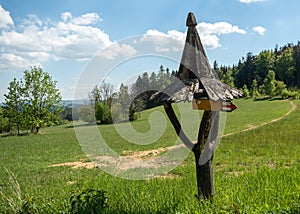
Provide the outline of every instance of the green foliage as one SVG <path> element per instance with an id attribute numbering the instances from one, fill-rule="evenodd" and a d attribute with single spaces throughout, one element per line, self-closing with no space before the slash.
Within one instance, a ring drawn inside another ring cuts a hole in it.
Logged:
<path id="1" fill-rule="evenodd" d="M 100 123 L 105 124 L 110 124 L 114 121 L 112 121 L 111 108 L 109 103 L 105 102 L 99 102 L 97 105 L 97 111 L 102 112 L 98 115 L 101 116 L 96 119 L 100 121 Z M 116 112 L 115 112 L 116 114 L 118 113 Z"/>
<path id="2" fill-rule="evenodd" d="M 251 87 L 252 91 L 251 89 L 251 97 L 255 99 L 260 97 L 261 96 L 259 92 L 257 81 L 255 78 L 252 82 Z"/>
<path id="3" fill-rule="evenodd" d="M 242 91 L 245 97 L 249 97 L 250 95 L 250 93 L 247 86 L 245 84 L 242 89 Z"/>
<path id="4" fill-rule="evenodd" d="M 2 107 L 0 107 L 0 134 L 6 132 L 10 132 L 11 126 L 9 121 L 7 117 L 5 117 L 4 112 Z"/>
<path id="5" fill-rule="evenodd" d="M 98 190 L 88 189 L 89 190 L 82 191 L 80 194 L 71 196 L 70 202 L 71 204 L 70 213 L 73 214 L 99 214 L 106 213 L 106 211 L 108 207 L 107 202 L 107 198 L 105 195 L 106 192 L 102 190 Z"/>
<path id="6" fill-rule="evenodd" d="M 266 94 L 273 96 L 273 94 L 275 90 L 276 81 L 275 78 L 275 72 L 273 70 L 269 70 L 266 77 L 264 81 L 265 89 Z"/>
<path id="7" fill-rule="evenodd" d="M 281 49 L 275 48 L 275 50 L 263 50 L 257 55 L 253 55 L 252 53 L 248 53 L 246 57 L 242 57 L 239 61 L 237 65 L 229 66 L 221 66 L 218 69 L 217 61 L 214 62 L 214 68 L 218 73 L 222 81 L 232 86 L 232 80 L 234 80 L 234 85 L 238 88 L 242 88 L 245 84 L 251 92 L 252 97 L 260 97 L 257 95 L 271 97 L 275 96 L 279 97 L 284 88 L 282 83 L 276 84 L 276 80 L 284 83 L 288 90 L 296 89 L 300 89 L 300 41 L 297 45 L 289 44 L 280 48 Z M 251 87 L 254 80 L 256 81 L 256 88 Z M 275 77 L 273 74 L 269 74 L 269 70 L 275 72 Z M 275 89 L 277 84 L 278 88 Z"/>
<path id="8" fill-rule="evenodd" d="M 85 122 L 88 122 L 90 124 L 95 124 L 96 122 L 95 114 L 94 109 L 93 107 L 89 106 L 84 106 L 78 109 L 78 115 L 79 119 Z"/>
<path id="9" fill-rule="evenodd" d="M 25 116 L 24 105 L 25 101 L 22 96 L 24 92 L 22 87 L 22 82 L 17 81 L 14 77 L 14 79 L 9 85 L 8 90 L 8 94 L 5 94 L 5 100 L 3 116 L 9 119 L 10 126 L 16 126 L 17 128 L 17 134 L 20 135 L 20 131 L 24 122 L 23 117 Z"/>
<path id="10" fill-rule="evenodd" d="M 4 213 L 13 213 L 28 214 L 37 213 L 38 211 L 36 207 L 36 205 L 32 197 L 28 198 L 27 200 L 23 198 L 21 190 L 19 183 L 16 178 L 16 177 L 12 172 L 5 168 L 5 170 L 9 176 L 9 180 L 6 186 L 9 190 L 10 191 L 4 191 L 2 187 L 0 185 L 0 208 L 3 204 L 5 208 L 6 209 L 2 210 Z"/>
<path id="11" fill-rule="evenodd" d="M 295 69 L 295 62 L 293 56 L 293 48 L 289 47 L 287 47 L 287 48 L 283 50 L 281 54 L 277 57 L 276 64 L 276 74 L 278 78 L 278 80 L 284 81 L 287 85 L 292 86 L 294 86 L 294 81 L 295 75 L 294 77 Z"/>
<path id="12" fill-rule="evenodd" d="M 60 122 L 58 115 L 62 110 L 61 100 L 61 96 L 58 89 L 56 89 L 56 81 L 52 80 L 51 76 L 39 67 L 32 67 L 30 71 L 24 71 L 24 77 L 19 82 L 15 79 L 11 82 L 8 88 L 8 94 L 5 94 L 4 115 L 9 119 L 10 125 L 15 125 L 17 128 L 17 132 L 19 136 L 21 129 L 26 130 L 31 129 L 32 132 L 38 133 L 41 127 L 57 124 Z"/>
<path id="13" fill-rule="evenodd" d="M 266 77 L 267 77 L 268 71 L 273 70 L 274 68 L 275 59 L 275 55 L 272 51 L 268 50 L 263 50 L 265 51 L 260 52 L 256 58 L 255 62 L 256 68 L 256 70 L 254 74 L 255 77 L 258 81 L 258 85 L 262 85 L 263 84 Z"/>
<path id="14" fill-rule="evenodd" d="M 296 91 L 290 91 L 286 89 L 283 89 L 281 93 L 281 97 L 284 99 L 289 99 L 287 98 L 295 99 L 299 99 L 300 97 L 300 92 Z"/>
<path id="15" fill-rule="evenodd" d="M 232 74 L 233 74 L 232 70 L 227 70 L 227 72 L 223 75 L 221 80 L 223 80 L 221 81 L 232 87 L 235 87 L 234 83 L 234 79 Z"/>
<path id="16" fill-rule="evenodd" d="M 274 96 L 281 96 L 282 93 L 285 89 L 286 91 L 286 86 L 283 81 L 276 81 L 275 91 L 274 92 Z"/>
<path id="17" fill-rule="evenodd" d="M 62 99 L 59 91 L 56 87 L 56 81 L 52 80 L 52 78 L 49 74 L 45 72 L 39 67 L 32 67 L 30 71 L 24 71 L 24 93 L 26 105 L 25 104 L 26 112 L 29 116 L 29 120 L 31 121 L 31 125 L 35 128 L 36 133 L 38 133 L 40 128 L 45 125 L 51 124 L 51 122 L 55 122 L 54 119 L 62 110 L 62 105 L 61 103 Z"/>
<path id="18" fill-rule="evenodd" d="M 145 72 L 140 76 L 138 76 L 136 80 L 130 88 L 122 83 L 117 93 L 113 93 L 113 87 L 111 84 L 103 82 L 98 86 L 97 85 L 93 88 L 89 94 L 89 103 L 92 108 L 94 108 L 94 113 L 90 111 L 85 107 L 80 110 L 81 119 L 86 122 L 92 123 L 93 121 L 92 114 L 95 114 L 95 116 L 97 123 L 106 124 L 110 124 L 114 122 L 118 122 L 131 121 L 136 120 L 139 116 L 141 111 L 146 110 L 144 109 L 153 108 L 159 104 L 155 102 L 150 100 L 151 95 L 157 91 L 161 90 L 171 83 L 171 76 L 176 74 L 175 70 L 170 75 L 169 69 L 162 66 L 160 66 L 158 73 L 152 72 L 149 78 L 148 72 Z"/>

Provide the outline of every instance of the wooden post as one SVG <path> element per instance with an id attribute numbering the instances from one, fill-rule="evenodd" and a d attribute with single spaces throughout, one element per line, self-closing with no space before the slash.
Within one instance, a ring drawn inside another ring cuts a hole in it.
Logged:
<path id="1" fill-rule="evenodd" d="M 188 148 L 194 153 L 196 167 L 198 194 L 198 198 L 212 199 L 214 194 L 213 157 L 218 138 L 219 122 L 219 111 L 230 112 L 237 108 L 231 101 L 233 97 L 243 97 L 243 93 L 220 81 L 216 72 L 211 68 L 202 44 L 196 27 L 197 23 L 194 13 L 189 12 L 186 24 L 188 27 L 187 35 L 180 66 L 177 76 L 182 82 L 184 86 L 175 81 L 168 86 L 162 91 L 151 96 L 151 100 L 164 101 L 164 108 L 177 134 L 184 144 Z M 190 92 L 193 92 L 193 109 L 200 110 L 204 110 L 203 118 L 200 124 L 197 143 L 195 144 L 185 135 L 171 105 L 172 100 L 176 102 L 190 100 Z M 185 94 L 187 96 L 181 96 Z"/>
<path id="2" fill-rule="evenodd" d="M 207 142 L 209 135 L 212 140 L 216 140 L 218 131 L 219 113 L 210 111 L 204 111 L 204 113 L 200 124 L 197 144 L 194 144 L 190 141 L 181 128 L 181 126 L 175 114 L 170 101 L 164 101 L 164 108 L 176 132 L 179 137 L 188 148 L 194 153 L 195 159 L 197 182 L 198 195 L 199 201 L 203 197 L 204 199 L 208 199 L 212 200 L 214 193 L 214 187 L 213 164 L 213 155 L 202 165 L 198 164 L 201 157 L 201 153 L 203 149 Z M 211 129 L 213 124 L 213 131 Z"/>
<path id="3" fill-rule="evenodd" d="M 212 120 L 212 112 L 210 111 L 204 111 L 204 113 L 200 124 L 197 143 L 193 149 L 192 151 L 193 151 L 195 158 L 196 171 L 197 181 L 198 197 L 200 200 L 202 196 L 203 198 L 208 199 L 212 199 L 214 194 L 214 186 L 213 165 L 213 156 L 202 165 L 199 163 L 201 155 L 201 152 L 206 144 L 209 134 L 211 128 Z"/>

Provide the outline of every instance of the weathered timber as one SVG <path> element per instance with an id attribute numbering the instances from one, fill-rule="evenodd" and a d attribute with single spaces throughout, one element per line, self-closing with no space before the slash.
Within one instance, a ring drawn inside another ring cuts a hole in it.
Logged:
<path id="1" fill-rule="evenodd" d="M 221 82 L 216 72 L 211 68 L 196 28 L 197 22 L 193 13 L 189 13 L 186 22 L 188 28 L 186 40 L 177 77 L 179 80 L 172 83 L 163 90 L 152 95 L 150 99 L 163 102 L 165 111 L 173 126 L 177 134 L 184 144 L 188 148 L 194 153 L 196 169 L 198 195 L 199 199 L 212 199 L 214 194 L 213 159 L 216 143 L 218 139 L 219 121 L 219 111 L 225 110 L 229 112 L 235 109 L 235 107 L 230 100 L 243 96 L 242 92 L 232 87 Z M 181 128 L 181 125 L 176 116 L 172 107 L 172 102 L 191 101 L 194 99 L 202 99 L 203 95 L 207 99 L 203 105 L 194 103 L 194 108 L 205 111 L 200 124 L 197 143 L 193 144 L 191 140 L 187 137 Z M 225 103 L 225 109 L 222 102 L 230 102 L 229 104 Z"/>
<path id="2" fill-rule="evenodd" d="M 177 134 L 181 140 L 185 145 L 185 146 L 191 150 L 194 148 L 194 144 L 190 140 L 185 134 L 183 130 L 181 129 L 181 125 L 173 109 L 172 105 L 170 101 L 165 101 L 164 104 L 164 108 L 167 115 Z"/>

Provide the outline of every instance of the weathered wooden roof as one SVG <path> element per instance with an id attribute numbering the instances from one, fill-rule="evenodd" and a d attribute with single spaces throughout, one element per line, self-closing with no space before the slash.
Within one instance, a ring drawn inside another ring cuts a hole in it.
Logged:
<path id="1" fill-rule="evenodd" d="M 164 101 L 169 100 L 177 102 L 184 101 L 191 101 L 194 93 L 201 92 L 205 91 L 209 99 L 214 101 L 231 99 L 241 97 L 243 96 L 242 92 L 225 84 L 220 81 L 217 73 L 211 67 L 208 60 L 202 44 L 196 27 L 197 23 L 196 19 L 193 13 L 189 13 L 187 19 L 186 23 L 188 28 L 186 40 L 180 65 L 177 78 L 179 78 L 180 82 L 176 81 L 167 86 L 163 91 L 155 93 L 151 98 L 151 99 L 159 101 Z"/>

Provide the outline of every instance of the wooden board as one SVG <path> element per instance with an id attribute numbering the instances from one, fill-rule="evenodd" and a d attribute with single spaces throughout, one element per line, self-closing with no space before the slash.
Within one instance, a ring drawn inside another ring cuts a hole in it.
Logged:
<path id="1" fill-rule="evenodd" d="M 231 112 L 237 108 L 231 101 L 212 101 L 208 99 L 193 99 L 192 102 L 192 106 L 194 110 L 203 110 L 210 111 L 208 110 L 215 111 L 220 111 Z"/>

